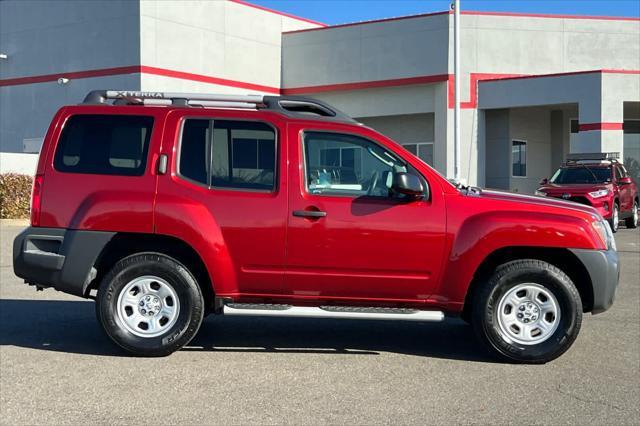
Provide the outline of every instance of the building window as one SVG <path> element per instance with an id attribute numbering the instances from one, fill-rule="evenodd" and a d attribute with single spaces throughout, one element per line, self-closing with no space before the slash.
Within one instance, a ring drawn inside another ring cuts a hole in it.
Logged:
<path id="1" fill-rule="evenodd" d="M 420 142 L 422 143 L 403 144 L 403 147 L 416 156 L 431 166 L 433 166 L 433 159 L 434 151 L 433 142 Z"/>
<path id="2" fill-rule="evenodd" d="M 579 133 L 579 120 L 577 119 L 571 119 L 570 122 L 570 133 Z"/>
<path id="3" fill-rule="evenodd" d="M 269 125 L 257 122 L 201 119 L 187 119 L 184 124 L 182 135 L 179 170 L 181 175 L 193 181 L 212 187 L 257 190 L 273 190 L 275 186 L 275 172 L 276 150 L 275 132 Z"/>
<path id="4" fill-rule="evenodd" d="M 512 143 L 512 177 L 526 177 L 527 146 L 527 144 L 525 141 L 521 141 L 514 140 Z"/>

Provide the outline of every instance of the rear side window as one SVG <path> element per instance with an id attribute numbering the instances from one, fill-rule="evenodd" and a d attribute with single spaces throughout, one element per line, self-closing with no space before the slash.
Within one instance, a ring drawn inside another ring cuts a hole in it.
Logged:
<path id="1" fill-rule="evenodd" d="M 211 187 L 256 190 L 273 190 L 275 186 L 276 136 L 274 129 L 265 123 L 244 121 L 198 119 L 186 119 L 182 131 L 179 173 L 186 178 Z"/>
<path id="2" fill-rule="evenodd" d="M 138 176 L 142 175 L 145 169 L 150 137 L 153 126 L 153 118 L 146 116 L 114 115 L 75 115 L 68 119 L 61 135 L 54 158 L 54 166 L 56 170 L 64 172 L 94 174 Z"/>

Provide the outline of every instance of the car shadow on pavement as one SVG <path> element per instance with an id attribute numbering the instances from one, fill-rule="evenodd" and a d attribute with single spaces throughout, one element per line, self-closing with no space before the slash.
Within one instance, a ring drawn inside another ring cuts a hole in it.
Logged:
<path id="1" fill-rule="evenodd" d="M 259 353 L 305 353 L 374 356 L 384 352 L 446 359 L 491 362 L 495 361 L 475 338 L 472 328 L 458 319 L 448 319 L 443 323 L 432 323 L 291 318 L 239 317 L 219 317 L 209 316 L 203 323 L 199 333 L 182 351 L 254 352 Z M 37 300 L 19 299 L 0 299 L 0 346 L 15 346 L 42 350 L 106 356 L 127 356 L 105 336 L 95 318 L 93 303 L 84 301 Z"/>

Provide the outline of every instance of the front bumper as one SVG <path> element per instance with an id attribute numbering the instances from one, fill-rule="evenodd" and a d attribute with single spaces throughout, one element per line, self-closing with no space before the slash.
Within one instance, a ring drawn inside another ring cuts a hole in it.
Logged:
<path id="1" fill-rule="evenodd" d="M 43 287 L 52 287 L 60 291 L 86 298 L 86 291 L 89 284 L 95 277 L 94 263 L 105 246 L 115 234 L 111 232 L 76 230 L 70 230 L 59 228 L 48 228 L 28 227 L 15 238 L 13 246 L 13 261 L 14 273 L 27 283 Z"/>
<path id="2" fill-rule="evenodd" d="M 574 195 L 568 199 L 564 197 L 562 193 L 557 193 L 555 194 L 549 193 L 545 196 L 553 198 L 561 199 L 565 201 L 569 201 L 576 202 L 580 204 L 587 205 L 592 207 L 605 219 L 610 219 L 612 216 L 612 210 L 611 208 L 613 200 L 608 196 L 595 199 L 587 196 L 586 194 L 582 194 Z"/>
<path id="3" fill-rule="evenodd" d="M 588 271 L 591 281 L 593 292 L 593 303 L 592 314 L 597 314 L 605 311 L 610 308 L 613 303 L 619 280 L 620 268 L 619 260 L 617 252 L 612 249 L 606 251 L 577 249 L 570 249 L 582 263 Z"/>

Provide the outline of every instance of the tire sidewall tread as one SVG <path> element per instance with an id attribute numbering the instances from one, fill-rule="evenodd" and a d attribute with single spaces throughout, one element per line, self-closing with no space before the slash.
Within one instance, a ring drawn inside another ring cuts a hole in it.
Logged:
<path id="1" fill-rule="evenodd" d="M 193 276 L 187 268 L 176 260 L 164 254 L 151 252 L 144 252 L 131 255 L 117 262 L 103 279 L 100 285 L 96 302 L 96 315 L 105 333 L 119 346 L 128 352 L 140 356 L 166 356 L 186 345 L 197 333 L 204 315 L 204 302 L 201 290 Z M 137 336 L 127 330 L 121 322 L 117 314 L 117 299 L 124 286 L 133 279 L 145 275 L 156 275 L 165 279 L 172 285 L 180 302 L 180 310 L 176 323 L 165 333 L 159 336 L 147 338 Z"/>
<path id="2" fill-rule="evenodd" d="M 558 268 L 544 261 L 532 259 L 525 259 L 508 262 L 498 267 L 492 277 L 481 286 L 473 299 L 472 324 L 481 341 L 502 359 L 517 363 L 546 363 L 558 357 L 568 350 L 577 337 L 582 321 L 582 304 L 578 290 L 567 275 Z M 536 345 L 523 345 L 516 342 L 507 342 L 499 331 L 496 311 L 503 295 L 517 284 L 528 282 L 542 285 L 555 296 L 560 307 L 560 322 L 557 329 L 550 338 Z"/>

